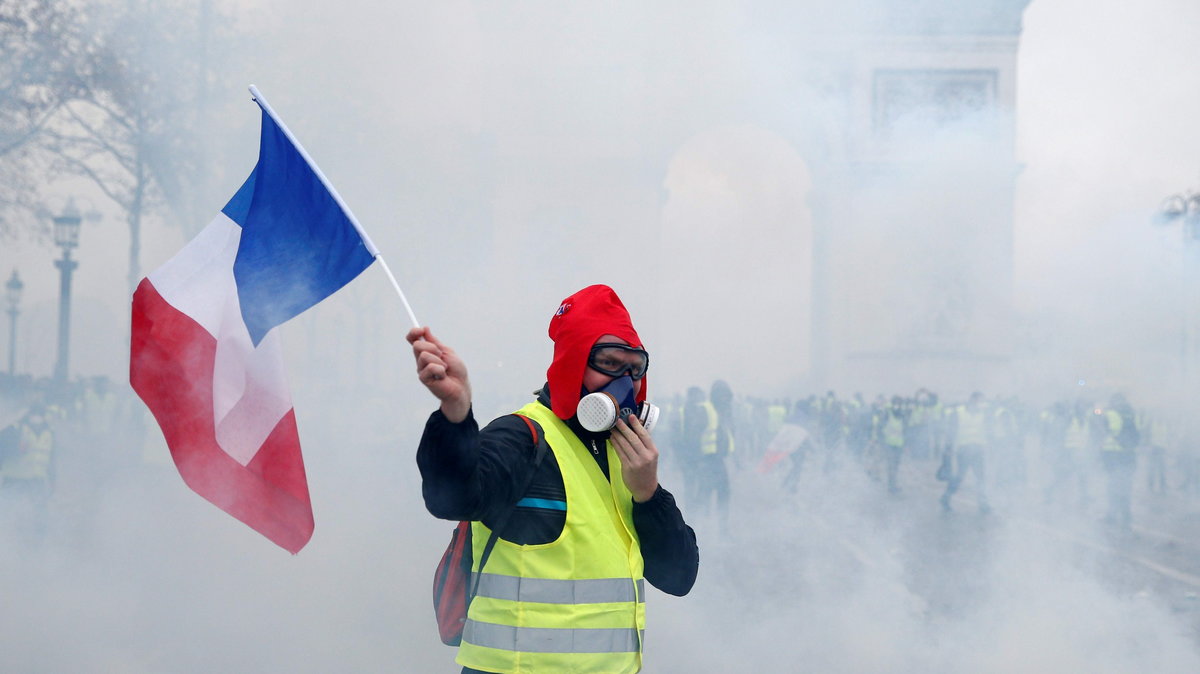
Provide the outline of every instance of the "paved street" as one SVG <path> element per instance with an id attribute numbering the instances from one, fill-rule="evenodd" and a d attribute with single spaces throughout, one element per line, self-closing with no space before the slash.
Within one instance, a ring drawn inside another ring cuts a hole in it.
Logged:
<path id="1" fill-rule="evenodd" d="M 993 511 L 980 514 L 969 478 L 955 499 L 953 512 L 943 512 L 938 502 L 944 484 L 933 479 L 934 463 L 909 461 L 901 470 L 903 493 L 890 497 L 883 486 L 847 464 L 827 474 L 817 465 L 803 475 L 796 495 L 786 495 L 778 488 L 779 475 L 736 471 L 730 532 L 722 537 L 717 522 L 684 505 L 700 534 L 702 567 L 695 600 L 703 605 L 703 643 L 725 643 L 736 634 L 732 666 L 739 662 L 784 672 L 790 660 L 766 654 L 768 636 L 785 641 L 799 661 L 822 663 L 815 671 L 1013 671 L 1019 662 L 1022 671 L 1195 671 L 1200 635 L 1200 500 L 1175 493 L 1159 496 L 1136 491 L 1133 531 L 1116 533 L 1099 522 L 1103 482 L 1094 480 L 1092 504 L 1083 509 L 1043 505 L 1039 477 L 1030 474 L 1027 485 L 991 491 Z M 720 648 L 693 645 L 695 664 L 728 657 Z"/>

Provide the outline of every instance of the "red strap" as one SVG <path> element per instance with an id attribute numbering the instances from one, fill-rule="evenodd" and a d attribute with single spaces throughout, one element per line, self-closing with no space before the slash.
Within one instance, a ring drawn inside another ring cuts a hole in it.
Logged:
<path id="1" fill-rule="evenodd" d="M 517 414 L 526 424 L 529 428 L 533 439 L 534 445 L 536 446 L 538 442 L 538 435 L 536 427 L 531 419 L 523 415 Z"/>

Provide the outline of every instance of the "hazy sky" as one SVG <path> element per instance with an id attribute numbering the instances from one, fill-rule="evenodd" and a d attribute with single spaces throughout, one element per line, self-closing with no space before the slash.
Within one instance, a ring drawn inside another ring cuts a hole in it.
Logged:
<path id="1" fill-rule="evenodd" d="M 392 262 L 421 320 L 455 333 L 468 332 L 474 320 L 497 321 L 495 295 L 531 283 L 542 307 L 513 309 L 495 337 L 523 341 L 557 299 L 592 280 L 609 280 L 651 324 L 657 305 L 632 289 L 665 280 L 611 252 L 614 237 L 636 237 L 648 219 L 671 218 L 647 186 L 667 194 L 669 162 L 693 138 L 716 137 L 749 122 L 768 135 L 771 110 L 741 110 L 707 81 L 736 87 L 739 69 L 769 77 L 773 42 L 752 32 L 772 5 L 646 9 L 637 5 L 539 12 L 536 3 L 514 14 L 464 1 L 432 5 L 283 3 L 223 3 L 247 37 L 241 54 L 216 74 L 211 94 L 223 128 L 213 143 L 221 168 L 213 173 L 214 213 L 248 172 L 255 157 L 258 119 L 244 86 L 256 83 L 317 159 Z M 1044 289 L 1080 277 L 1120 256 L 1126 228 L 1140 227 L 1165 195 L 1200 186 L 1199 88 L 1193 65 L 1200 53 L 1192 28 L 1200 24 L 1200 5 L 1182 0 L 1131 3 L 1034 0 L 1026 11 L 1018 65 L 1018 160 L 1022 163 L 1014 228 L 1017 307 L 1053 311 L 1061 297 Z M 73 344 L 73 371 L 121 376 L 122 336 L 110 328 L 125 321 L 128 302 L 123 276 L 128 236 L 118 216 L 99 198 L 90 199 L 107 218 L 84 226 L 75 286 L 74 325 L 89 336 Z M 52 249 L 19 242 L 3 251 L 0 268 L 19 267 L 26 284 L 18 369 L 47 374 L 53 366 L 57 285 Z M 398 304 L 391 306 L 379 270 L 367 270 L 359 290 L 384 317 L 359 317 L 395 334 L 405 328 Z M 642 143 L 647 174 L 621 177 L 603 173 L 606 143 Z M 143 274 L 183 245 L 179 229 L 152 222 L 145 231 Z M 507 263 L 531 242 L 553 251 L 532 267 Z M 543 346 L 518 362 L 533 363 L 546 354 Z M 530 210 L 550 193 L 559 201 Z M 463 296 L 480 296 L 478 305 L 461 305 Z M 595 128 L 605 128 L 603 141 L 590 137 Z M 605 118 L 589 118 L 589 110 L 604 110 Z M 652 199 L 629 202 L 640 191 Z M 334 298 L 348 312 L 352 301 Z M 717 305 L 713 318 L 729 313 Z"/>

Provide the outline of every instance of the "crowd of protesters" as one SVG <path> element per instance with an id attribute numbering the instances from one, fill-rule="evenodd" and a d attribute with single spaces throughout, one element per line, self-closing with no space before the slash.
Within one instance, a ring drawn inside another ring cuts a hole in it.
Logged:
<path id="1" fill-rule="evenodd" d="M 40 538 L 45 532 L 52 503 L 63 509 L 86 506 L 77 502 L 80 497 L 100 487 L 107 475 L 120 468 L 123 460 L 136 460 L 132 449 L 141 445 L 130 441 L 137 434 L 128 396 L 105 377 L 93 377 L 66 382 L 0 374 L 0 526 L 11 527 L 28 540 Z M 82 487 L 71 490 L 71 498 L 54 499 L 65 467 L 68 478 L 80 476 L 76 484 Z"/>
<path id="2" fill-rule="evenodd" d="M 782 489 L 796 493 L 807 470 L 824 475 L 843 470 L 860 470 L 878 484 L 882 494 L 896 496 L 914 488 L 918 494 L 936 493 L 944 510 L 963 506 L 956 498 L 961 489 L 981 512 L 991 512 L 994 499 L 1020 499 L 1096 515 L 1117 528 L 1131 527 L 1133 495 L 1200 497 L 1200 427 L 1190 428 L 1185 416 L 1132 405 L 1120 394 L 1083 396 L 1037 405 L 1017 397 L 986 396 L 977 391 L 959 400 L 946 400 L 926 388 L 909 395 L 839 396 L 832 391 L 791 400 L 738 394 L 721 379 L 706 387 L 694 386 L 666 402 L 658 431 L 664 460 L 685 481 L 680 501 L 698 517 L 713 517 L 720 529 L 727 530 L 733 494 L 730 471 L 745 470 L 777 474 Z M 82 378 L 65 383 L 0 374 L 0 517 L 34 535 L 43 530 L 64 455 L 98 489 L 107 473 L 143 459 L 142 418 L 131 392 L 103 377 Z"/>
<path id="3" fill-rule="evenodd" d="M 1095 515 L 1119 530 L 1130 528 L 1138 474 L 1147 494 L 1200 496 L 1200 436 L 1194 438 L 1183 417 L 1131 405 L 1122 394 L 1079 396 L 1039 406 L 1013 396 L 987 396 L 977 391 L 956 402 L 923 388 L 910 395 L 838 397 L 833 391 L 793 400 L 734 395 L 723 380 L 708 388 L 693 387 L 664 407 L 664 443 L 685 483 L 684 506 L 702 516 L 715 510 L 720 527 L 728 527 L 731 468 L 779 473 L 781 486 L 794 494 L 805 471 L 861 470 L 879 484 L 881 492 L 895 497 L 911 486 L 921 493 L 940 494 L 939 507 L 952 512 L 959 489 L 968 488 L 980 513 L 991 513 L 994 499 L 1023 500 Z"/>

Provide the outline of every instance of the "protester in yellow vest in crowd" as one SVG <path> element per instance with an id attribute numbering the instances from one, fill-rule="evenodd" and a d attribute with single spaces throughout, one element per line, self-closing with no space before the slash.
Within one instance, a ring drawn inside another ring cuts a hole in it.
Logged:
<path id="1" fill-rule="evenodd" d="M 908 421 L 906 446 L 911 456 L 917 459 L 924 459 L 935 455 L 936 436 L 939 432 L 938 423 L 942 415 L 941 405 L 938 401 L 938 395 L 922 387 L 914 394 L 912 410 Z"/>
<path id="2" fill-rule="evenodd" d="M 817 399 L 816 409 L 817 413 L 815 433 L 816 437 L 815 444 L 820 447 L 824 454 L 823 469 L 827 473 L 832 470 L 836 462 L 838 453 L 844 447 L 846 435 L 846 427 L 847 417 L 845 408 L 837 398 L 834 390 L 828 390 L 824 396 Z"/>
<path id="3" fill-rule="evenodd" d="M 695 582 L 699 557 L 694 532 L 684 521 L 672 495 L 659 484 L 657 444 L 641 420 L 652 421 L 646 397 L 649 358 L 620 299 L 608 286 L 589 286 L 562 301 L 550 322 L 549 334 L 554 343 L 554 357 L 537 399 L 479 430 L 472 413 L 470 387 L 464 362 L 425 327 L 408 332 L 420 380 L 441 403 L 428 421 L 417 454 L 426 506 L 438 518 L 471 521 L 478 591 L 468 609 L 457 660 L 465 672 L 636 672 L 641 670 L 645 621 L 645 581 L 669 594 L 685 595 Z M 539 464 L 531 430 L 521 416 L 532 421 L 551 450 Z M 480 569 L 482 549 L 495 525 L 500 535 L 484 568 Z"/>
<path id="4" fill-rule="evenodd" d="M 1045 494 L 1045 503 L 1052 503 L 1059 500 L 1059 494 L 1073 479 L 1077 487 L 1076 502 L 1081 507 L 1087 506 L 1089 498 L 1089 461 L 1094 460 L 1091 450 L 1090 407 L 1084 400 L 1078 400 L 1074 404 L 1060 403 L 1044 414 L 1043 450 L 1049 452 L 1053 475 Z"/>
<path id="5" fill-rule="evenodd" d="M 788 416 L 788 410 L 787 406 L 779 402 L 775 402 L 768 406 L 767 410 L 768 414 L 766 433 L 766 437 L 768 441 L 776 435 Z"/>
<path id="6" fill-rule="evenodd" d="M 1064 440 L 1064 444 L 1070 452 L 1076 463 L 1082 466 L 1088 457 L 1092 443 L 1089 422 L 1090 409 L 1086 402 L 1078 401 L 1071 413 Z"/>
<path id="7" fill-rule="evenodd" d="M 729 514 L 731 491 L 726 458 L 735 451 L 734 425 L 732 414 L 733 393 L 727 383 L 717 379 L 710 388 L 709 400 L 702 404 L 707 420 L 700 442 L 699 491 L 695 511 L 699 516 L 708 516 L 715 509 L 717 523 L 723 535 L 729 533 Z"/>
<path id="8" fill-rule="evenodd" d="M 717 430 L 719 423 L 719 419 L 717 411 L 710 401 L 706 400 L 700 403 L 706 418 L 704 429 L 700 437 L 700 453 L 703 455 L 713 455 L 717 453 Z"/>
<path id="9" fill-rule="evenodd" d="M 53 489 L 55 472 L 54 433 L 51 426 L 48 407 L 37 401 L 15 425 L 6 430 L 0 444 L 6 448 L 0 461 L 0 491 L 7 505 L 0 507 L 17 509 L 18 525 L 29 533 L 40 535 L 46 528 L 48 503 Z"/>
<path id="10" fill-rule="evenodd" d="M 80 401 L 81 411 L 80 418 L 83 432 L 92 439 L 111 438 L 116 431 L 120 422 L 117 397 L 112 390 L 106 377 L 94 377 L 89 382 Z"/>
<path id="11" fill-rule="evenodd" d="M 30 409 L 16 425 L 16 451 L 8 455 L 0 468 L 0 474 L 5 485 L 11 486 L 18 483 L 36 483 L 39 489 L 49 489 L 51 483 L 54 442 L 54 436 L 47 417 L 45 407 L 39 406 Z"/>
<path id="12" fill-rule="evenodd" d="M 751 413 L 739 427 L 744 429 L 746 436 L 751 439 L 750 443 L 739 444 L 739 449 L 749 452 L 749 456 L 742 457 L 748 461 L 755 461 L 762 456 L 770 442 L 784 425 L 788 415 L 787 404 L 776 398 L 774 402 L 769 402 L 764 401 L 751 407 Z"/>
<path id="13" fill-rule="evenodd" d="M 895 495 L 900 493 L 897 479 L 899 466 L 905 449 L 907 426 L 911 411 L 900 396 L 893 396 L 888 405 L 884 410 L 880 426 L 880 441 L 885 453 L 885 459 L 887 487 L 889 494 Z"/>
<path id="14" fill-rule="evenodd" d="M 1023 441 L 1015 410 L 1015 400 L 995 400 L 991 407 L 991 418 L 989 440 L 989 449 L 994 477 L 994 484 L 1001 490 L 1010 493 L 1018 492 L 1025 482 L 1026 470 Z"/>
<path id="15" fill-rule="evenodd" d="M 1133 480 L 1136 467 L 1136 449 L 1140 443 L 1140 433 L 1136 424 L 1136 416 L 1131 406 L 1122 394 L 1116 393 L 1110 398 L 1108 408 L 1101 411 L 1103 438 L 1101 448 L 1101 459 L 1107 478 L 1107 509 L 1103 522 L 1127 531 L 1131 527 L 1132 513 L 1131 505 Z"/>
<path id="16" fill-rule="evenodd" d="M 974 473 L 978 507 L 983 514 L 991 511 L 986 491 L 986 463 L 989 434 L 990 417 L 982 393 L 973 392 L 966 403 L 957 407 L 949 417 L 948 434 L 953 446 L 953 461 L 955 467 L 940 502 L 945 511 L 951 510 L 951 499 L 959 489 L 968 471 Z"/>
<path id="17" fill-rule="evenodd" d="M 861 393 L 856 392 L 847 405 L 846 424 L 846 442 L 847 448 L 852 455 L 861 460 L 870 443 L 873 429 L 873 408 L 867 404 Z"/>

